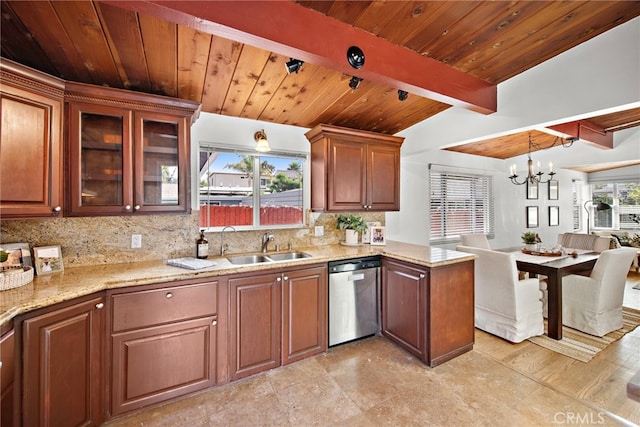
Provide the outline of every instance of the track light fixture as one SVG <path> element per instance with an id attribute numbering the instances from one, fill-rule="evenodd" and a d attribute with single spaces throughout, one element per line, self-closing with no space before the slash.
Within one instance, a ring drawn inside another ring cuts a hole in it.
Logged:
<path id="1" fill-rule="evenodd" d="M 355 76 L 352 76 L 349 83 L 349 87 L 354 90 L 358 89 L 358 88 L 360 84 L 363 79 Z"/>
<path id="2" fill-rule="evenodd" d="M 295 71 L 296 75 L 304 63 L 303 61 L 292 58 L 290 58 L 290 61 L 286 62 L 285 65 L 286 70 L 288 74 L 294 73 Z"/>
<path id="3" fill-rule="evenodd" d="M 408 92 L 404 91 L 405 90 L 398 89 L 398 97 L 399 101 L 405 101 L 408 97 Z"/>
<path id="4" fill-rule="evenodd" d="M 363 51 L 359 47 L 355 46 L 350 46 L 347 51 L 347 59 L 350 65 L 355 69 L 359 69 L 363 67 L 365 61 L 365 57 Z"/>

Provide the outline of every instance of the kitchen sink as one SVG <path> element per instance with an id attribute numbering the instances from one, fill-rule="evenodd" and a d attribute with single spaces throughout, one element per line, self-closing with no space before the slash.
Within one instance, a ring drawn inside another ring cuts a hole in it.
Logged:
<path id="1" fill-rule="evenodd" d="M 273 262 L 269 257 L 262 255 L 241 255 L 239 256 L 230 256 L 226 259 L 231 263 L 235 265 L 240 265 L 255 264 L 269 262 Z"/>
<path id="2" fill-rule="evenodd" d="M 287 252 L 283 253 L 277 253 L 269 254 L 268 257 L 274 261 L 278 261 L 293 260 L 299 259 L 310 258 L 311 256 L 310 254 L 303 252 Z"/>
<path id="3" fill-rule="evenodd" d="M 230 256 L 226 257 L 231 264 L 238 265 L 248 265 L 281 261 L 302 259 L 311 257 L 311 255 L 305 252 L 291 251 L 293 252 L 274 253 L 266 255 L 259 254 L 253 255 L 244 255 Z"/>

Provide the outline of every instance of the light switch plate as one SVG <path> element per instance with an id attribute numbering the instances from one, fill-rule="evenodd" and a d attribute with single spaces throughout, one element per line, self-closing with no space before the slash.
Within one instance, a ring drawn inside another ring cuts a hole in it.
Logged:
<path id="1" fill-rule="evenodd" d="M 315 229 L 315 235 L 316 237 L 325 235 L 324 234 L 324 226 L 315 226 L 314 231 Z"/>

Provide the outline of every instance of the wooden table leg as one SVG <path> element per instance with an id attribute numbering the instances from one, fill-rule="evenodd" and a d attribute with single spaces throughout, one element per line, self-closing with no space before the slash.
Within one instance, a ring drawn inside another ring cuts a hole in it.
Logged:
<path id="1" fill-rule="evenodd" d="M 562 277 L 560 273 L 556 271 L 553 271 L 547 277 L 547 304 L 548 310 L 548 337 L 558 340 L 562 339 Z"/>

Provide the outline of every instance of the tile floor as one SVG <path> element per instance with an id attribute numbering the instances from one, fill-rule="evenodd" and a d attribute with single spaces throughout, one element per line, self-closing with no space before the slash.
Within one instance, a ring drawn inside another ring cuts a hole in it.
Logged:
<path id="1" fill-rule="evenodd" d="M 430 368 L 382 337 L 374 337 L 329 349 L 325 354 L 228 384 L 161 406 L 150 408 L 110 422 L 109 426 L 409 426 L 531 426 L 554 425 L 640 425 L 640 403 L 626 398 L 626 382 L 640 367 L 640 327 L 606 349 L 586 364 L 558 354 L 528 342 L 513 344 L 478 330 L 473 350 L 436 368 Z M 640 281 L 640 275 L 631 273 L 625 294 L 625 306 L 640 309 L 640 291 L 631 288 Z"/>

